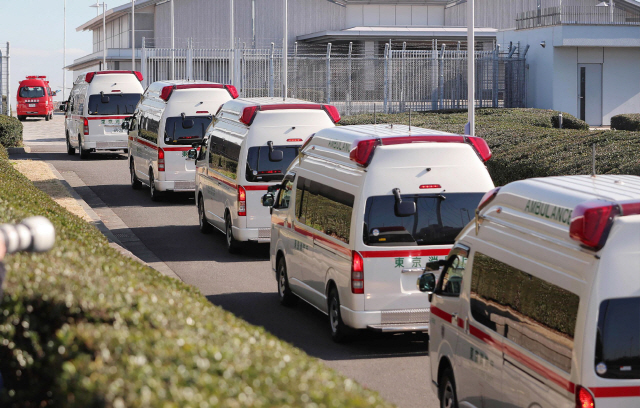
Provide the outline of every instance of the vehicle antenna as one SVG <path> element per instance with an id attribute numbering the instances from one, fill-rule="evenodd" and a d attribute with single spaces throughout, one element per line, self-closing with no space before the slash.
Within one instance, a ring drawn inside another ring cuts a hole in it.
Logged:
<path id="1" fill-rule="evenodd" d="M 592 172 L 591 177 L 595 178 L 596 176 L 596 145 L 594 142 L 592 145 Z"/>

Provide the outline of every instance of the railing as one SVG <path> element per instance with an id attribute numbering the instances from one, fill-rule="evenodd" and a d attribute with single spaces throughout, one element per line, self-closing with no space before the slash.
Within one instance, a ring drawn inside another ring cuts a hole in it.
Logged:
<path id="1" fill-rule="evenodd" d="M 288 56 L 288 96 L 320 103 L 332 103 L 343 114 L 367 113 L 375 110 L 388 113 L 420 110 L 467 109 L 467 51 L 459 48 L 448 49 L 444 46 L 430 50 L 391 50 L 387 43 L 383 55 L 350 52 L 351 48 L 332 51 L 330 43 L 324 54 L 300 52 L 297 46 Z M 234 84 L 242 97 L 283 97 L 282 49 L 273 47 L 266 49 L 193 49 L 142 48 L 142 69 L 146 85 L 159 80 L 174 79 L 192 79 Z M 520 52 L 520 44 L 515 44 L 503 53 L 498 46 L 493 51 L 475 51 L 476 77 L 476 107 L 524 107 L 526 99 L 525 62 L 526 49 Z"/>
<path id="2" fill-rule="evenodd" d="M 640 25 L 640 14 L 633 13 L 617 8 L 593 6 L 559 6 L 518 13 L 516 21 L 516 30 L 559 25 Z"/>

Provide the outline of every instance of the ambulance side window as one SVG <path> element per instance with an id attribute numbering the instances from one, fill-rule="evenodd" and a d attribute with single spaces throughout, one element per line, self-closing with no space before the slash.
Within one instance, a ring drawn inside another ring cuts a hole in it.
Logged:
<path id="1" fill-rule="evenodd" d="M 463 275 L 468 259 L 468 248 L 462 246 L 458 246 L 453 249 L 452 253 L 449 257 L 443 271 L 435 293 L 439 295 L 453 297 L 457 297 L 460 295 L 463 281 Z"/>
<path id="2" fill-rule="evenodd" d="M 290 173 L 286 175 L 285 179 L 282 184 L 282 186 L 279 190 L 277 199 L 274 208 L 282 209 L 289 208 L 290 202 L 293 186 L 293 180 L 295 177 L 295 173 Z"/>
<path id="3" fill-rule="evenodd" d="M 223 138 L 211 135 L 210 137 L 211 141 L 209 155 L 209 167 L 213 170 L 229 178 L 233 179 L 237 179 L 237 169 L 240 153 L 240 146 Z"/>
<path id="4" fill-rule="evenodd" d="M 566 372 L 570 372 L 575 329 L 580 299 L 578 295 L 551 283 L 476 251 L 473 261 L 470 295 L 470 306 L 473 319 L 502 336 Z"/>

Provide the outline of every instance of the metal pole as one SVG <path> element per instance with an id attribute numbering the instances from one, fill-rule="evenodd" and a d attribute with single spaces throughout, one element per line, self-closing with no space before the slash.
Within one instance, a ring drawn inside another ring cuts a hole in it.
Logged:
<path id="1" fill-rule="evenodd" d="M 331 103 L 331 50 L 332 44 L 328 42 L 327 46 L 326 69 L 326 103 Z"/>
<path id="2" fill-rule="evenodd" d="M 273 98 L 274 94 L 274 58 L 275 46 L 273 42 L 271 44 L 271 53 L 269 61 L 269 92 L 268 96 Z"/>
<path id="3" fill-rule="evenodd" d="M 465 129 L 467 135 L 475 136 L 475 54 L 474 11 L 474 0 L 469 0 L 467 3 L 468 12 L 467 19 L 467 54 L 468 76 L 468 120 L 467 129 Z"/>
<path id="4" fill-rule="evenodd" d="M 283 49 L 283 58 L 282 63 L 283 67 L 282 72 L 283 70 L 283 99 L 286 99 L 288 91 L 288 0 L 284 0 L 284 26 Z"/>
<path id="5" fill-rule="evenodd" d="M 171 73 L 170 78 L 175 81 L 175 32 L 174 5 L 174 1 L 170 0 L 171 26 Z"/>
<path id="6" fill-rule="evenodd" d="M 230 0 L 230 46 L 229 69 L 229 73 L 230 83 L 234 85 L 234 49 L 235 45 L 234 40 L 234 0 Z"/>
<path id="7" fill-rule="evenodd" d="M 106 59 L 107 53 L 106 32 L 106 14 L 107 4 L 103 2 L 102 4 L 103 6 L 103 70 L 107 70 Z"/>
<path id="8" fill-rule="evenodd" d="M 7 54 L 6 58 L 7 62 L 7 102 L 6 100 L 7 108 L 7 112 L 8 116 L 12 116 L 11 96 L 10 67 L 10 42 L 7 42 Z"/>
<path id="9" fill-rule="evenodd" d="M 3 64 L 4 66 L 3 58 L 4 60 L 3 54 L 1 49 L 0 51 L 0 115 L 3 114 L 4 110 L 4 103 L 3 82 Z M 8 95 L 7 98 L 8 100 Z"/>
<path id="10" fill-rule="evenodd" d="M 389 43 L 385 44 L 384 59 L 384 83 L 383 92 L 384 90 L 383 111 L 384 113 L 388 113 L 388 106 L 389 92 L 388 88 L 389 80 L 388 75 L 389 77 L 389 56 L 390 50 Z"/>
<path id="11" fill-rule="evenodd" d="M 354 43 L 350 42 L 348 52 L 348 62 L 347 73 L 348 81 L 347 102 L 347 114 L 351 114 L 352 104 L 352 47 Z"/>
<path id="12" fill-rule="evenodd" d="M 63 69 L 62 67 L 63 73 L 63 82 L 62 97 L 62 101 L 65 101 L 66 83 L 66 68 L 65 70 L 66 64 L 66 0 L 64 0 L 63 13 L 64 17 L 63 18 Z"/>
<path id="13" fill-rule="evenodd" d="M 147 60 L 146 39 L 145 37 L 142 38 L 141 59 L 141 71 L 143 76 L 143 80 L 142 82 L 143 88 L 147 88 L 146 87 L 148 83 Z"/>
<path id="14" fill-rule="evenodd" d="M 134 71 L 136 70 L 135 57 L 135 0 L 131 0 L 132 5 L 131 18 L 131 25 L 132 29 L 131 36 L 132 61 L 132 70 Z"/>

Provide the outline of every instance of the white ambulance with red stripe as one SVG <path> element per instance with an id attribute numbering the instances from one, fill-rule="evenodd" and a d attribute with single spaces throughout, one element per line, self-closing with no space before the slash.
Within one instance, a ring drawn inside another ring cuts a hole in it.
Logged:
<path id="1" fill-rule="evenodd" d="M 269 187 L 281 182 L 288 167 L 298 155 L 301 146 L 312 134 L 326 128 L 333 127 L 341 119 L 337 109 L 333 105 L 317 104 L 291 98 L 285 100 L 276 98 L 233 99 L 224 104 L 206 135 L 199 153 L 194 149 L 189 152 L 193 158 L 197 156 L 196 169 L 196 203 L 198 207 L 200 231 L 204 233 L 211 232 L 212 226 L 226 233 L 227 248 L 231 252 L 238 252 L 247 241 L 270 243 L 271 221 L 269 210 L 261 205 L 260 199 Z"/>
<path id="2" fill-rule="evenodd" d="M 302 149 L 300 158 L 288 170 L 276 196 L 270 193 L 263 197 L 263 204 L 272 205 L 271 262 L 276 275 L 281 303 L 289 305 L 301 298 L 328 315 L 332 335 L 335 341 L 343 341 L 353 329 L 368 329 L 385 332 L 426 332 L 429 327 L 429 302 L 415 284 L 427 263 L 443 258 L 448 254 L 458 233 L 473 219 L 473 211 L 484 194 L 494 187 L 484 163 L 492 155 L 484 139 L 413 127 L 389 125 L 357 125 L 325 129 L 315 134 Z"/>
<path id="3" fill-rule="evenodd" d="M 65 136 L 68 155 L 74 155 L 77 148 L 80 152 L 80 158 L 86 160 L 89 156 L 90 152 L 126 150 L 128 148 L 126 131 L 121 126 L 124 120 L 133 114 L 144 90 L 141 84 L 143 77 L 141 73 L 136 71 L 98 71 L 79 75 L 75 82 L 68 100 L 63 105 L 65 112 Z"/>
<path id="4" fill-rule="evenodd" d="M 193 144 L 200 144 L 214 116 L 225 102 L 238 97 L 235 86 L 202 81 L 175 80 L 177 81 L 159 81 L 152 84 L 147 88 L 135 113 L 124 125 L 128 129 L 129 159 L 130 176 L 132 188 L 137 189 L 143 184 L 149 186 L 152 200 L 157 200 L 166 192 L 195 192 L 195 161 L 187 156 Z"/>
<path id="5" fill-rule="evenodd" d="M 431 287 L 435 277 L 426 271 L 421 281 L 423 291 L 431 292 L 430 356 L 432 384 L 444 407 L 508 407 L 635 408 L 640 406 L 640 177 L 619 175 L 550 177 L 516 181 L 486 194 L 478 208 L 476 219 L 462 231 L 447 259 L 435 289 Z"/>

